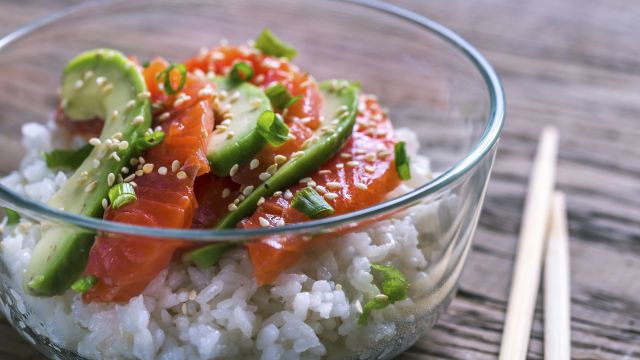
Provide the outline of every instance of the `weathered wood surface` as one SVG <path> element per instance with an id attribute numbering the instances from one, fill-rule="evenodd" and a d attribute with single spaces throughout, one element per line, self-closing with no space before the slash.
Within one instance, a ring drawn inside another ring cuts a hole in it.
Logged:
<path id="1" fill-rule="evenodd" d="M 561 132 L 559 187 L 566 192 L 569 212 L 572 292 L 572 357 L 576 359 L 623 359 L 640 358 L 640 173 L 640 52 L 640 3 L 622 0 L 449 0 L 419 1 L 394 1 L 424 14 L 454 29 L 478 47 L 495 66 L 502 77 L 508 97 L 508 118 L 476 238 L 456 298 L 433 330 L 399 358 L 406 359 L 486 359 L 497 358 L 526 183 L 538 135 L 544 123 L 555 123 Z M 71 0 L 5 0 L 0 5 L 0 34 L 4 33 L 28 21 L 69 4 Z M 0 359 L 37 359 L 41 358 L 4 322 L 0 322 Z M 539 300 L 529 352 L 530 359 L 542 358 L 542 315 Z"/>

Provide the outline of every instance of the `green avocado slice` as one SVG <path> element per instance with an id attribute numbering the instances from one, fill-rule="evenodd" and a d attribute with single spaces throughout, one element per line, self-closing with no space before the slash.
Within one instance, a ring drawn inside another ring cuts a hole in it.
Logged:
<path id="1" fill-rule="evenodd" d="M 219 91 L 225 91 L 227 95 L 224 100 L 219 100 L 223 106 L 228 106 L 231 117 L 226 131 L 222 132 L 216 131 L 209 137 L 207 149 L 207 156 L 212 168 L 212 172 L 219 176 L 228 176 L 232 167 L 236 164 L 241 164 L 253 158 L 268 143 L 258 130 L 257 125 L 258 119 L 263 112 L 272 109 L 268 98 L 261 89 L 247 82 L 235 82 L 225 77 L 216 77 L 212 79 L 217 85 Z M 234 136 L 229 137 L 230 133 Z"/>
<path id="2" fill-rule="evenodd" d="M 358 87 L 346 81 L 331 80 L 320 83 L 319 87 L 323 96 L 323 119 L 318 130 L 307 143 L 301 155 L 291 159 L 266 181 L 259 186 L 237 205 L 237 209 L 228 213 L 215 227 L 219 229 L 235 227 L 240 220 L 252 214 L 256 209 L 258 200 L 262 197 L 268 197 L 278 190 L 282 190 L 294 184 L 317 169 L 334 156 L 342 147 L 352 133 L 357 113 L 358 99 L 359 92 Z"/>
<path id="3" fill-rule="evenodd" d="M 49 201 L 48 205 L 73 213 L 91 217 L 101 217 L 104 210 L 102 204 L 121 169 L 127 165 L 134 151 L 134 143 L 150 127 L 151 111 L 149 96 L 144 79 L 136 64 L 118 51 L 106 49 L 86 51 L 70 61 L 63 71 L 61 91 L 61 105 L 66 115 L 76 122 L 97 117 L 104 119 L 103 129 L 100 136 L 100 141 L 68 180 Z M 85 268 L 90 248 L 95 238 L 95 232 L 67 224 L 53 223 L 42 223 L 42 237 L 34 249 L 25 276 L 25 288 L 28 293 L 39 296 L 51 296 L 64 293 L 79 276 Z"/>

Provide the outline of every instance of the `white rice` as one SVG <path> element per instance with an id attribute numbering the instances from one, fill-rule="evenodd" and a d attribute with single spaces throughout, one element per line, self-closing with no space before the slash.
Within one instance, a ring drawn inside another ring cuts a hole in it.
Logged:
<path id="1" fill-rule="evenodd" d="M 99 359 L 294 359 L 341 358 L 364 351 L 373 344 L 399 336 L 395 321 L 415 321 L 415 314 L 411 313 L 412 305 L 423 296 L 433 283 L 426 271 L 429 250 L 438 232 L 438 204 L 414 206 L 411 213 L 378 222 L 369 228 L 338 237 L 321 251 L 306 255 L 300 263 L 280 276 L 273 286 L 258 287 L 253 277 L 253 270 L 247 252 L 240 248 L 228 252 L 214 268 L 204 270 L 180 264 L 173 265 L 158 276 L 142 294 L 123 304 L 84 304 L 79 295 L 70 291 L 63 296 L 45 299 L 14 293 L 19 311 L 26 311 L 25 305 L 34 312 L 32 329 L 64 348 L 75 350 L 85 357 Z M 46 202 L 67 179 L 66 173 L 49 171 L 40 155 L 41 151 L 51 151 L 53 134 L 48 127 L 33 123 L 23 126 L 23 140 L 27 153 L 18 170 L 0 180 L 2 184 L 27 197 Z M 370 270 L 370 263 L 391 263 L 403 272 L 410 281 L 410 298 L 373 312 L 367 326 L 358 325 L 359 310 L 364 303 L 379 293 Z M 2 226 L 2 259 L 9 270 L 16 290 L 20 289 L 31 251 L 40 237 L 39 225 L 23 218 L 18 226 Z M 406 142 L 412 161 L 412 180 L 403 184 L 389 196 L 395 196 L 423 183 L 431 177 L 428 160 L 418 155 L 418 141 L 414 132 L 400 129 L 397 136 Z"/>

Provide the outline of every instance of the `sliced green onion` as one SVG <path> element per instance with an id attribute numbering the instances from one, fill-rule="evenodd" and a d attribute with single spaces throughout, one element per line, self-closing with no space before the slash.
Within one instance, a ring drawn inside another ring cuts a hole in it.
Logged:
<path id="1" fill-rule="evenodd" d="M 283 110 L 287 108 L 292 105 L 302 97 L 300 96 L 292 97 L 287 89 L 282 83 L 277 83 L 270 86 L 265 90 L 265 94 L 269 99 L 271 103 L 274 108 Z"/>
<path id="2" fill-rule="evenodd" d="M 361 325 L 367 325 L 369 314 L 374 310 L 381 309 L 392 303 L 406 299 L 408 295 L 409 282 L 401 271 L 392 266 L 388 266 L 375 264 L 371 264 L 372 273 L 374 271 L 382 278 L 380 287 L 382 294 L 375 297 L 367 302 L 363 308 L 363 312 L 360 316 L 358 322 Z"/>
<path id="3" fill-rule="evenodd" d="M 184 86 L 186 82 L 187 74 L 187 70 L 184 64 L 172 64 L 161 72 L 156 75 L 156 80 L 161 81 L 163 78 L 164 90 L 167 94 L 172 95 L 180 91 Z M 178 87 L 174 89 L 171 83 L 171 78 L 170 74 L 173 69 L 178 70 L 180 74 L 180 78 Z"/>
<path id="4" fill-rule="evenodd" d="M 282 119 L 280 115 L 266 109 L 259 117 L 257 123 L 257 128 L 260 134 L 273 146 L 279 146 L 285 143 L 288 139 L 289 129 Z"/>
<path id="5" fill-rule="evenodd" d="M 399 176 L 403 180 L 407 180 L 411 179 L 411 171 L 409 162 L 409 158 L 406 152 L 405 142 L 401 141 L 396 143 L 394 147 L 395 153 L 395 164 L 396 170 Z"/>
<path id="6" fill-rule="evenodd" d="M 7 208 L 3 208 L 4 211 L 6 215 L 7 221 L 7 225 L 15 225 L 19 223 L 21 217 L 19 213 L 11 209 Z"/>
<path id="7" fill-rule="evenodd" d="M 186 253 L 182 256 L 182 262 L 193 263 L 198 267 L 201 268 L 208 268 L 213 266 L 217 264 L 222 255 L 235 246 L 234 244 L 226 243 L 219 243 L 205 246 Z"/>
<path id="8" fill-rule="evenodd" d="M 151 133 L 146 133 L 143 137 L 138 139 L 134 142 L 134 146 L 138 151 L 142 151 L 160 144 L 164 138 L 165 134 L 163 131 L 155 131 Z"/>
<path id="9" fill-rule="evenodd" d="M 310 218 L 315 219 L 332 215 L 335 211 L 316 190 L 310 187 L 306 187 L 303 189 L 298 191 L 292 201 L 292 207 L 298 210 Z"/>
<path id="10" fill-rule="evenodd" d="M 290 60 L 294 58 L 297 54 L 297 50 L 293 47 L 280 39 L 273 33 L 267 28 L 265 28 L 260 35 L 256 38 L 255 43 L 255 48 L 261 51 L 266 54 L 278 57 L 282 57 L 286 58 Z"/>
<path id="11" fill-rule="evenodd" d="M 233 67 L 230 73 L 230 77 L 232 81 L 239 82 L 249 81 L 253 78 L 254 72 L 252 67 L 246 63 L 242 62 L 237 62 Z"/>
<path id="12" fill-rule="evenodd" d="M 126 204 L 137 200 L 134 187 L 129 183 L 118 183 L 112 187 L 109 191 L 108 195 L 111 205 L 113 209 L 118 209 Z"/>
<path id="13" fill-rule="evenodd" d="M 43 154 L 47 167 L 52 168 L 64 167 L 66 168 L 75 169 L 79 167 L 82 163 L 89 155 L 93 149 L 93 145 L 88 144 L 78 149 L 70 150 L 54 150 L 48 153 Z"/>
<path id="14" fill-rule="evenodd" d="M 91 289 L 97 282 L 97 278 L 95 276 L 89 275 L 90 276 L 85 276 L 80 278 L 74 282 L 71 286 L 71 289 L 76 292 L 81 293 L 85 293 Z"/>

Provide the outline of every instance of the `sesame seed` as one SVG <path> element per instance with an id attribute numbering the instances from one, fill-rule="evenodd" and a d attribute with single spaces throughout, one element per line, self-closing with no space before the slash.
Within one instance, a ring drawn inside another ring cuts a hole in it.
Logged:
<path id="1" fill-rule="evenodd" d="M 209 86 L 207 86 L 199 90 L 198 95 L 200 97 L 204 97 L 213 95 L 214 93 L 213 89 Z"/>
<path id="2" fill-rule="evenodd" d="M 228 126 L 232 123 L 231 122 L 228 118 L 227 120 L 223 120 L 220 124 L 221 125 Z"/>
<path id="3" fill-rule="evenodd" d="M 137 170 L 135 173 L 134 172 L 135 176 L 143 176 L 144 174 L 143 170 L 139 169 L 141 170 Z"/>
<path id="4" fill-rule="evenodd" d="M 355 149 L 354 152 L 355 154 L 362 155 L 366 153 L 366 150 L 362 149 Z"/>
<path id="5" fill-rule="evenodd" d="M 344 164 L 342 163 L 337 163 L 336 166 L 337 169 L 340 169 L 344 168 Z"/>
<path id="6" fill-rule="evenodd" d="M 233 204 L 229 204 L 227 208 L 229 212 L 230 211 L 233 211 L 237 210 L 237 205 L 236 205 L 232 203 Z"/>
<path id="7" fill-rule="evenodd" d="M 279 197 L 283 195 L 283 192 L 281 191 L 278 191 L 274 192 L 273 196 L 275 197 Z"/>
<path id="8" fill-rule="evenodd" d="M 371 173 L 375 172 L 375 167 L 370 165 L 366 165 L 368 166 L 365 166 L 365 170 L 366 172 Z"/>
<path id="9" fill-rule="evenodd" d="M 318 185 L 315 189 L 319 194 L 323 194 L 327 192 L 326 188 L 324 186 Z"/>
<path id="10" fill-rule="evenodd" d="M 171 165 L 172 172 L 174 172 L 174 173 L 178 171 L 181 165 L 180 161 L 176 160 L 174 160 Z"/>
<path id="11" fill-rule="evenodd" d="M 295 158 L 300 156 L 304 154 L 304 152 L 302 151 L 297 151 L 291 154 L 291 158 Z"/>
<path id="12" fill-rule="evenodd" d="M 259 165 L 259 163 L 260 163 L 258 159 L 252 159 L 249 165 L 250 170 L 252 170 L 256 169 Z"/>
<path id="13" fill-rule="evenodd" d="M 266 172 L 272 175 L 277 171 L 278 167 L 278 165 L 276 164 L 271 164 L 266 170 Z"/>
<path id="14" fill-rule="evenodd" d="M 140 99 L 148 99 L 151 95 L 149 91 L 144 91 L 140 93 L 136 96 Z"/>
<path id="15" fill-rule="evenodd" d="M 75 89 L 79 89 L 84 85 L 84 81 L 80 79 L 76 81 L 74 85 Z"/>
<path id="16" fill-rule="evenodd" d="M 143 165 L 147 162 L 146 161 L 142 156 L 138 158 L 139 164 Z"/>
<path id="17" fill-rule="evenodd" d="M 390 155 L 390 152 L 386 150 L 381 150 L 378 152 L 378 156 L 382 158 L 386 157 L 386 156 Z"/>
<path id="18" fill-rule="evenodd" d="M 329 200 L 333 200 L 337 198 L 338 196 L 338 194 L 334 193 L 329 193 L 331 192 L 324 194 L 324 197 Z"/>
<path id="19" fill-rule="evenodd" d="M 288 188 L 284 193 L 284 198 L 287 200 L 289 200 L 293 198 L 293 194 Z"/>
<path id="20" fill-rule="evenodd" d="M 176 175 L 177 178 L 181 180 L 185 179 L 187 178 L 187 174 L 183 171 L 179 171 Z"/>
<path id="21" fill-rule="evenodd" d="M 159 167 L 157 171 L 158 173 L 158 174 L 162 175 L 166 175 L 168 170 L 167 169 L 166 167 L 162 166 L 163 167 Z"/>
<path id="22" fill-rule="evenodd" d="M 98 86 L 102 86 L 107 80 L 105 77 L 101 76 L 97 77 L 95 81 Z"/>
<path id="23" fill-rule="evenodd" d="M 143 123 L 145 119 L 144 118 L 142 115 L 139 115 L 135 117 L 132 122 L 133 125 L 139 125 Z"/>
<path id="24" fill-rule="evenodd" d="M 325 169 L 321 170 L 317 173 L 322 174 L 331 174 L 332 172 L 332 171 L 328 169 Z"/>
<path id="25" fill-rule="evenodd" d="M 377 157 L 375 153 L 371 152 L 369 153 L 367 153 L 366 157 L 365 155 L 365 160 L 371 162 L 372 162 L 376 161 Z"/>
<path id="26" fill-rule="evenodd" d="M 249 101 L 250 105 L 252 108 L 254 110 L 260 107 L 262 103 L 261 99 L 256 98 Z"/>
<path id="27" fill-rule="evenodd" d="M 139 161 L 137 161 L 139 160 L 135 158 L 131 158 L 129 162 L 130 165 L 133 166 L 137 165 Z"/>
<path id="28" fill-rule="evenodd" d="M 93 181 L 87 185 L 84 189 L 84 191 L 88 193 L 89 192 L 93 191 L 97 186 L 97 182 L 95 181 Z"/>
<path id="29" fill-rule="evenodd" d="M 233 103 L 237 102 L 237 101 L 240 97 L 240 93 L 237 91 L 235 91 L 231 96 L 229 100 L 229 102 L 233 104 Z"/>
<path id="30" fill-rule="evenodd" d="M 94 137 L 89 140 L 89 144 L 93 145 L 91 146 L 96 146 L 101 144 L 101 140 L 95 137 Z"/>
<path id="31" fill-rule="evenodd" d="M 328 188 L 332 190 L 336 190 L 342 188 L 342 185 L 338 182 L 330 182 L 326 184 Z"/>
<path id="32" fill-rule="evenodd" d="M 260 197 L 256 204 L 257 206 L 261 206 L 266 201 L 264 197 Z"/>
<path id="33" fill-rule="evenodd" d="M 262 227 L 269 227 L 270 225 L 269 221 L 263 217 L 259 217 L 259 222 Z"/>
<path id="34" fill-rule="evenodd" d="M 118 118 L 119 112 L 118 110 L 113 110 L 112 114 L 111 115 L 111 116 L 114 120 L 117 116 Z"/>
<path id="35" fill-rule="evenodd" d="M 107 183 L 109 187 L 113 186 L 115 181 L 115 177 L 114 173 L 109 173 L 107 177 Z"/>
<path id="36" fill-rule="evenodd" d="M 83 78 L 85 81 L 92 77 L 94 73 L 92 72 L 94 71 L 88 70 L 90 71 L 86 71 L 83 75 Z"/>
<path id="37" fill-rule="evenodd" d="M 239 168 L 239 165 L 238 164 L 234 164 L 231 168 L 229 174 L 230 176 L 234 176 L 237 172 Z"/>
<path id="38" fill-rule="evenodd" d="M 165 112 L 163 113 L 158 117 L 158 121 L 162 122 L 163 121 L 167 120 L 170 116 L 170 113 L 169 112 Z"/>
<path id="39" fill-rule="evenodd" d="M 243 191 L 242 190 L 243 195 L 247 196 L 254 190 L 254 186 L 248 185 L 250 186 L 246 186 Z"/>
<path id="40" fill-rule="evenodd" d="M 152 172 L 154 168 L 154 164 L 148 163 L 142 167 L 143 172 L 146 174 L 148 174 Z"/>
<path id="41" fill-rule="evenodd" d="M 359 300 L 358 299 L 355 303 L 356 311 L 360 314 L 362 314 L 363 313 L 363 309 L 361 304 Z"/>
<path id="42" fill-rule="evenodd" d="M 276 220 L 276 225 L 277 227 L 281 227 L 285 225 L 285 221 L 282 219 L 280 218 Z"/>
<path id="43" fill-rule="evenodd" d="M 128 149 L 129 145 L 130 144 L 126 141 L 122 141 L 121 143 L 120 141 L 119 147 L 118 145 L 119 150 L 124 150 Z"/>
<path id="44" fill-rule="evenodd" d="M 81 171 L 81 175 L 83 178 L 87 178 L 88 176 L 88 171 L 83 171 L 82 173 Z"/>
<path id="45" fill-rule="evenodd" d="M 368 190 L 368 189 L 367 185 L 366 185 L 362 183 L 356 183 L 355 185 L 358 189 L 363 190 Z"/>
<path id="46" fill-rule="evenodd" d="M 283 155 L 279 154 L 274 157 L 274 162 L 275 160 L 276 164 L 282 164 L 286 162 L 287 161 L 287 157 Z"/>
<path id="47" fill-rule="evenodd" d="M 162 131 L 162 127 L 160 126 L 156 126 L 154 129 L 155 133 L 156 132 Z"/>
<path id="48" fill-rule="evenodd" d="M 374 299 L 384 301 L 388 299 L 388 296 L 384 294 L 379 294 L 375 296 Z"/>
<path id="49" fill-rule="evenodd" d="M 354 167 L 359 165 L 359 162 L 357 161 L 350 161 L 345 164 L 350 167 Z"/>
<path id="50" fill-rule="evenodd" d="M 138 185 L 135 181 L 132 181 L 128 183 L 130 184 L 134 187 L 137 187 Z"/>
<path id="51" fill-rule="evenodd" d="M 101 202 L 102 207 L 106 210 L 108 206 L 108 200 L 105 198 L 103 198 Z"/>
<path id="52" fill-rule="evenodd" d="M 245 199 L 245 196 L 242 194 L 241 193 L 235 201 L 233 202 L 237 204 L 241 201 Z"/>
<path id="53" fill-rule="evenodd" d="M 123 167 L 122 166 L 121 171 L 124 174 L 128 174 L 130 170 L 129 169 L 128 167 Z"/>
<path id="54" fill-rule="evenodd" d="M 346 153 L 342 153 L 339 155 L 343 158 L 350 158 L 353 156 L 350 154 Z"/>
<path id="55" fill-rule="evenodd" d="M 93 167 L 97 169 L 100 165 L 101 164 L 100 160 L 96 159 L 94 159 L 92 163 Z"/>
<path id="56" fill-rule="evenodd" d="M 135 104 L 135 100 L 132 100 L 128 101 L 125 107 L 125 109 L 129 109 L 132 108 Z"/>
<path id="57" fill-rule="evenodd" d="M 101 92 L 103 94 L 105 94 L 109 92 L 113 89 L 113 84 L 109 83 L 102 87 Z"/>
<path id="58" fill-rule="evenodd" d="M 175 100 L 173 105 L 174 107 L 178 107 L 188 101 L 191 100 L 191 97 L 183 93 L 180 93 Z"/>
<path id="59" fill-rule="evenodd" d="M 188 299 L 191 301 L 194 301 L 195 300 L 197 296 L 197 292 L 195 290 L 191 290 L 189 293 Z"/>
<path id="60" fill-rule="evenodd" d="M 272 175 L 266 172 L 261 172 L 258 177 L 260 181 L 265 181 L 269 179 Z"/>
<path id="61" fill-rule="evenodd" d="M 136 176 L 136 174 L 132 174 L 123 179 L 123 182 L 130 182 L 134 180 Z"/>
<path id="62" fill-rule="evenodd" d="M 304 118 L 300 118 L 299 121 L 304 124 L 308 123 L 313 119 L 310 117 L 302 117 Z"/>
<path id="63" fill-rule="evenodd" d="M 312 180 L 312 181 L 307 182 L 307 186 L 310 187 L 314 187 L 318 184 L 316 182 Z"/>
<path id="64" fill-rule="evenodd" d="M 231 139 L 233 138 L 235 134 L 234 131 L 229 131 L 226 136 L 226 139 Z"/>

